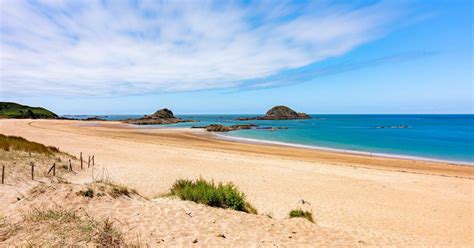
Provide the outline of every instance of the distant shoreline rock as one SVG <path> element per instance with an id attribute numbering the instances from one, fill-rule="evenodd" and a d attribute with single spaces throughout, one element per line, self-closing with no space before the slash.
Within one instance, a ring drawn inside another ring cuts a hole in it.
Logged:
<path id="1" fill-rule="evenodd" d="M 411 127 L 407 125 L 403 125 L 389 126 L 385 126 L 381 125 L 383 126 L 378 126 L 375 128 L 380 129 L 402 129 L 411 128 Z"/>
<path id="2" fill-rule="evenodd" d="M 285 130 L 289 128 L 287 127 L 258 127 L 255 129 L 266 130 L 272 131 L 281 130 Z"/>
<path id="3" fill-rule="evenodd" d="M 215 132 L 226 132 L 238 130 L 247 129 L 253 129 L 259 126 L 254 124 L 249 124 L 237 125 L 227 126 L 219 124 L 211 124 L 207 126 L 193 126 L 190 128 L 202 128 L 208 130 L 206 131 Z"/>
<path id="4" fill-rule="evenodd" d="M 145 115 L 144 117 L 135 119 L 129 119 L 122 121 L 122 122 L 130 124 L 141 125 L 153 125 L 172 124 L 184 122 L 199 122 L 196 120 L 184 120 L 175 117 L 172 111 L 166 108 L 156 111 L 154 114 L 150 115 Z"/>
<path id="5" fill-rule="evenodd" d="M 309 119 L 311 118 L 308 114 L 304 113 L 299 113 L 290 108 L 286 106 L 280 106 L 275 106 L 268 110 L 264 116 L 253 117 L 249 117 L 237 118 L 236 120 L 242 121 L 251 120 L 283 120 L 304 119 Z"/>
<path id="6" fill-rule="evenodd" d="M 94 117 L 89 117 L 85 119 L 82 120 L 86 121 L 106 121 L 106 119 L 104 119 L 99 116 L 92 116 Z"/>
<path id="7" fill-rule="evenodd" d="M 254 129 L 265 130 L 274 131 L 282 129 L 288 129 L 288 127 L 259 127 L 259 125 L 253 124 L 241 124 L 229 126 L 227 126 L 219 124 L 211 124 L 207 126 L 193 126 L 190 128 L 201 128 L 211 132 L 226 132 L 238 130 L 250 129 Z"/>

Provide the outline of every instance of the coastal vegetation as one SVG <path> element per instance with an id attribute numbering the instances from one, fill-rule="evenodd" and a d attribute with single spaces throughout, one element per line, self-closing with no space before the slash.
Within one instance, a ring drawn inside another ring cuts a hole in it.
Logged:
<path id="1" fill-rule="evenodd" d="M 5 183 L 15 185 L 21 182 L 29 181 L 33 178 L 37 178 L 55 175 L 55 177 L 50 180 L 61 180 L 61 177 L 70 172 L 69 167 L 70 163 L 74 166 L 78 166 L 79 162 L 74 156 L 60 151 L 57 147 L 51 146 L 47 146 L 43 144 L 26 140 L 25 138 L 16 136 L 9 136 L 0 134 L 0 170 L 3 172 L 2 177 Z M 52 169 L 54 164 L 54 171 Z"/>
<path id="2" fill-rule="evenodd" d="M 102 179 L 98 180 L 94 180 L 94 183 L 105 186 L 107 187 L 100 187 L 102 191 L 106 190 L 111 197 L 116 198 L 122 196 L 132 197 L 131 196 L 132 194 L 139 195 L 138 191 L 125 185 L 112 182 L 110 179 Z"/>
<path id="3" fill-rule="evenodd" d="M 27 119 L 54 119 L 58 118 L 58 115 L 44 108 L 40 107 L 33 107 L 19 104 L 11 102 L 0 102 L 0 118 L 4 118 Z"/>
<path id="4" fill-rule="evenodd" d="M 46 146 L 42 144 L 35 142 L 29 141 L 21 137 L 15 136 L 7 136 L 0 133 L 0 148 L 5 151 L 9 151 L 12 150 L 17 151 L 21 151 L 33 153 L 38 153 L 47 155 L 51 155 L 60 152 L 58 148 L 51 146 Z"/>
<path id="5" fill-rule="evenodd" d="M 106 183 L 109 187 L 110 185 L 109 194 L 114 198 L 116 198 L 123 195 L 129 197 L 130 197 L 132 193 L 137 194 L 139 193 L 134 189 L 130 188 L 129 187 L 124 185 L 108 182 Z"/>
<path id="6" fill-rule="evenodd" d="M 223 184 L 224 183 L 215 184 L 213 181 L 209 182 L 201 178 L 196 180 L 178 179 L 173 185 L 171 189 L 171 194 L 179 197 L 180 199 L 192 201 L 214 207 L 223 208 L 228 208 L 249 213 L 257 213 L 256 209 L 252 207 L 250 203 L 247 202 L 245 194 L 240 191 L 236 186 L 231 183 Z"/>
<path id="7" fill-rule="evenodd" d="M 94 190 L 91 188 L 86 189 L 88 190 L 82 190 L 78 192 L 78 195 L 81 195 L 85 197 L 93 198 L 94 196 Z"/>
<path id="8" fill-rule="evenodd" d="M 311 222 L 314 222 L 312 212 L 301 210 L 303 209 L 294 209 L 289 212 L 289 217 L 292 218 L 305 218 Z"/>
<path id="9" fill-rule="evenodd" d="M 31 243 L 39 246 L 55 244 L 61 246 L 71 244 L 94 244 L 103 247 L 119 247 L 125 244 L 120 230 L 115 227 L 113 222 L 109 219 L 101 221 L 97 221 L 88 216 L 80 216 L 75 210 L 69 209 L 47 209 L 35 208 L 23 216 L 23 221 L 10 228 L 10 235 L 20 232 L 29 233 Z M 36 234 L 37 230 L 47 230 L 47 235 Z M 45 241 L 45 236 L 49 237 Z"/>

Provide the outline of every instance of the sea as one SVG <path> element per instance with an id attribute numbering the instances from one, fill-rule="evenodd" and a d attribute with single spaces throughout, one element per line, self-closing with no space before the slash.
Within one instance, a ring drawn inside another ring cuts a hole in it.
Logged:
<path id="1" fill-rule="evenodd" d="M 342 152 L 367 154 L 368 155 L 410 158 L 453 162 L 470 165 L 474 165 L 474 115 L 434 115 L 430 114 L 416 115 L 358 115 L 332 114 L 310 115 L 313 119 L 297 120 L 264 120 L 236 121 L 237 117 L 254 117 L 259 115 L 234 115 L 224 114 L 202 115 L 176 115 L 180 118 L 198 120 L 199 122 L 182 123 L 167 125 L 159 125 L 145 126 L 149 128 L 188 128 L 213 124 L 233 125 L 238 124 L 257 124 L 260 129 L 241 130 L 217 134 L 223 138 L 234 139 L 249 142 L 262 142 L 321 149 L 333 150 Z M 81 119 L 96 116 L 109 120 L 119 120 L 142 117 L 142 115 L 74 115 L 69 117 Z M 141 129 L 144 126 L 136 126 Z M 265 129 L 272 127 L 275 129 Z"/>

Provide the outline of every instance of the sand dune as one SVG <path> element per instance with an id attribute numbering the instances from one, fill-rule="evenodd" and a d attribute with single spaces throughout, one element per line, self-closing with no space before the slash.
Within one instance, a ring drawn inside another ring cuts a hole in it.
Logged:
<path id="1" fill-rule="evenodd" d="M 304 219 L 292 219 L 276 220 L 265 216 L 249 214 L 236 211 L 213 208 L 191 202 L 168 198 L 158 198 L 151 201 L 135 195 L 114 198 L 107 195 L 90 198 L 77 194 L 82 190 L 92 189 L 99 194 L 101 184 L 52 184 L 46 183 L 38 186 L 34 191 L 42 191 L 36 194 L 26 194 L 23 199 L 7 207 L 4 212 L 10 216 L 19 216 L 15 212 L 29 213 L 34 209 L 49 210 L 47 209 L 74 211 L 80 216 L 86 216 L 99 222 L 108 219 L 123 233 L 123 239 L 132 245 L 167 246 L 189 246 L 193 245 L 218 246 L 246 246 L 261 245 L 265 246 L 276 245 L 282 246 L 339 245 L 354 245 L 358 244 L 353 238 L 338 231 L 320 227 Z M 44 243 L 51 245 L 55 239 L 43 231 L 31 234 L 37 229 L 23 224 L 4 244 L 26 245 L 28 242 L 38 244 Z M 80 245 L 90 244 L 78 238 L 74 240 Z M 78 234 L 66 233 L 72 238 Z"/>
<path id="2" fill-rule="evenodd" d="M 168 224 L 162 228 L 172 228 L 182 239 L 171 244 L 182 244 L 190 239 L 207 240 L 209 244 L 228 244 L 245 245 L 266 240 L 289 245 L 297 239 L 303 244 L 394 245 L 435 245 L 470 246 L 474 245 L 472 234 L 474 230 L 474 198 L 473 167 L 421 161 L 381 158 L 284 147 L 246 144 L 214 139 L 208 135 L 182 130 L 132 128 L 116 123 L 64 121 L 2 120 L 0 124 L 0 132 L 4 134 L 17 135 L 48 145 L 53 145 L 72 154 L 94 154 L 99 164 L 94 173 L 106 173 L 111 180 L 133 186 L 143 195 L 151 198 L 166 192 L 177 178 L 195 178 L 201 176 L 205 178 L 235 183 L 247 196 L 260 213 L 273 215 L 276 220 L 218 209 L 212 209 L 191 203 L 167 199 L 160 199 L 149 202 L 122 203 L 119 199 L 116 204 L 120 216 L 133 216 L 134 211 L 122 204 L 131 204 L 150 214 L 146 217 L 126 219 L 134 226 L 155 226 L 152 216 L 159 216 Z M 317 226 L 301 220 L 284 220 L 290 210 L 301 206 L 302 199 L 310 203 L 307 207 L 313 211 Z M 219 239 L 209 237 L 220 230 L 226 230 L 234 237 L 220 243 Z M 229 219 L 219 229 L 210 224 L 202 224 L 208 220 Z M 181 209 L 192 208 L 197 219 L 187 220 Z M 301 236 L 289 241 L 288 236 L 294 228 L 302 230 Z M 91 176 L 86 175 L 76 183 L 89 183 Z M 170 220 L 172 216 L 182 218 L 177 222 Z M 107 203 L 98 203 L 97 208 L 104 207 Z M 94 204 L 84 204 L 88 209 Z M 273 224 L 281 227 L 273 230 Z"/>

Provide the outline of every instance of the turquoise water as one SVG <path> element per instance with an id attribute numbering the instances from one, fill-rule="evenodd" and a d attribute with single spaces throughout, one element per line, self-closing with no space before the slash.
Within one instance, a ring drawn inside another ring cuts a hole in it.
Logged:
<path id="1" fill-rule="evenodd" d="M 169 127 L 189 127 L 193 125 L 205 125 L 216 123 L 227 125 L 250 123 L 258 124 L 262 127 L 287 127 L 289 128 L 274 131 L 254 129 L 250 130 L 242 130 L 224 133 L 225 136 L 288 143 L 298 145 L 312 146 L 361 152 L 419 157 L 431 159 L 474 163 L 474 115 L 312 115 L 314 119 L 304 120 L 291 120 L 269 121 L 260 120 L 248 121 L 234 121 L 236 117 L 256 116 L 254 115 L 181 115 L 180 118 L 200 120 L 200 123 L 182 123 L 165 126 Z M 107 119 L 114 120 L 138 116 L 108 116 Z M 379 126 L 398 126 L 405 125 L 410 128 L 375 128 Z"/>

